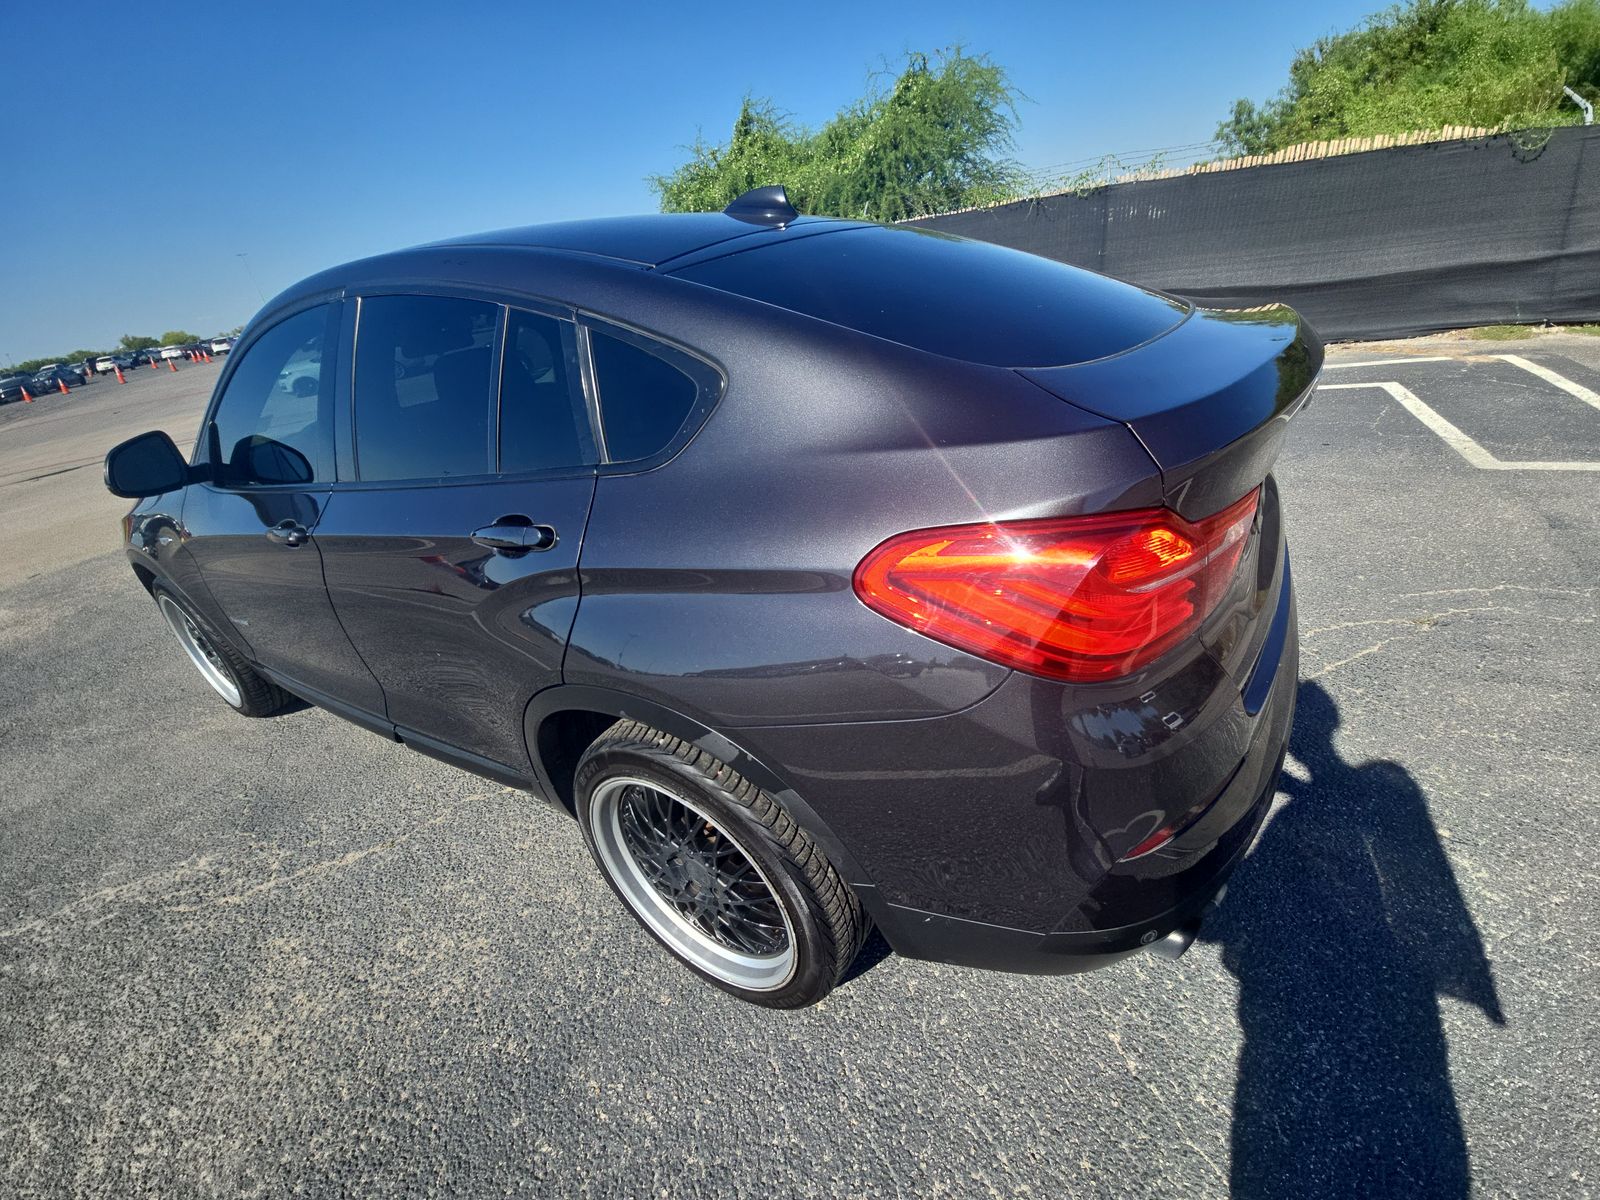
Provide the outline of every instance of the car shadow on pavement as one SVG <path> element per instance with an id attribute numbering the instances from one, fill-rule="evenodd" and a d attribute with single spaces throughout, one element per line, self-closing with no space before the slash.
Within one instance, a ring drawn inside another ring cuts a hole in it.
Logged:
<path id="1" fill-rule="evenodd" d="M 1222 963 L 1239 980 L 1242 1043 L 1233 1118 L 1231 1184 L 1234 1197 L 1414 1195 L 1433 1197 L 1467 1196 L 1471 1177 L 1466 1143 L 1451 1083 L 1439 1002 L 1446 995 L 1471 1004 L 1497 1025 L 1505 1023 L 1482 940 L 1463 900 L 1419 785 L 1403 767 L 1385 760 L 1351 766 L 1332 745 L 1340 714 L 1330 694 L 1315 682 L 1301 684 L 1290 750 L 1311 775 L 1307 783 L 1285 773 L 1280 785 L 1290 801 L 1276 812 L 1199 936 L 1220 946 Z"/>
<path id="2" fill-rule="evenodd" d="M 873 928 L 869 931 L 860 951 L 840 979 L 840 987 L 850 983 L 864 975 L 893 954 L 893 950 L 877 929 Z"/>

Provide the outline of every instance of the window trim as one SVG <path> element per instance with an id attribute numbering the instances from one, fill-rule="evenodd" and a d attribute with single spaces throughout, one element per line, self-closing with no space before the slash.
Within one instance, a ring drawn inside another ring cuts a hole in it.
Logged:
<path id="1" fill-rule="evenodd" d="M 340 438 L 341 385 L 349 380 L 343 369 L 350 356 L 345 341 L 345 289 L 339 288 L 306 296 L 275 310 L 267 317 L 258 316 L 236 343 L 218 380 L 206 408 L 189 460 L 191 469 L 205 468 L 197 481 L 210 489 L 229 495 L 245 495 L 260 492 L 322 492 L 340 483 Z M 215 481 L 214 417 L 238 367 L 261 339 L 281 324 L 303 313 L 324 306 L 332 307 L 337 320 L 329 320 L 336 330 L 331 346 L 335 355 L 332 403 L 333 428 L 331 432 L 334 479 L 305 483 L 265 484 L 257 483 L 242 487 L 232 487 Z"/>
<path id="2" fill-rule="evenodd" d="M 574 323 L 578 346 L 580 383 L 583 391 L 585 409 L 591 428 L 597 454 L 597 466 L 608 465 L 610 461 L 603 416 L 599 399 L 599 390 L 594 367 L 590 324 L 581 320 Z"/>

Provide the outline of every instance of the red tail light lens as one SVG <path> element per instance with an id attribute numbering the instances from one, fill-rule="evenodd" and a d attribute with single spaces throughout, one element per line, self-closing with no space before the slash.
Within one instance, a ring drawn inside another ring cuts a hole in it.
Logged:
<path id="1" fill-rule="evenodd" d="M 1194 632 L 1221 599 L 1235 573 L 1254 522 L 1259 495 L 1258 488 L 1220 513 L 1193 523 L 1164 508 L 1081 517 L 967 525 L 912 531 L 886 540 L 863 560 L 854 573 L 855 594 L 870 608 L 925 635 L 990 660 L 1034 674 L 1074 682 L 1113 679 L 1136 672 Z"/>

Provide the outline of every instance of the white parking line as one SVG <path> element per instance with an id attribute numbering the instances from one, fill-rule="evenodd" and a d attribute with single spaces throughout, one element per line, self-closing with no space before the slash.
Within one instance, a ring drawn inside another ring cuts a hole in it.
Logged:
<path id="1" fill-rule="evenodd" d="M 1325 363 L 1324 370 L 1340 369 L 1409 363 L 1444 361 L 1450 360 L 1453 356 L 1425 356 L 1394 358 L 1379 360 L 1372 360 L 1353 362 Z"/>
<path id="2" fill-rule="evenodd" d="M 1492 356 L 1529 372 L 1600 411 L 1600 394 L 1578 384 L 1545 367 L 1513 354 L 1503 354 Z"/>
<path id="3" fill-rule="evenodd" d="M 1472 466 L 1486 470 L 1600 471 L 1600 462 L 1518 461 L 1500 460 L 1397 381 L 1340 384 L 1319 384 L 1318 391 L 1377 387 L 1385 391 L 1454 449 Z"/>

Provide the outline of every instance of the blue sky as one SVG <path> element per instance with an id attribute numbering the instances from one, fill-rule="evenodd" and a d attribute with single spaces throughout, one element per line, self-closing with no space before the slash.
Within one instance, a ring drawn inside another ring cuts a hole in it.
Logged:
<path id="1" fill-rule="evenodd" d="M 1314 3 L 958 3 L 773 5 L 652 3 L 522 4 L 327 3 L 172 8 L 120 3 L 11 4 L 1 24 L 11 61 L 35 64 L 31 74 L 9 76 L 0 146 L 8 177 L 0 212 L 0 363 L 113 343 L 121 333 L 158 334 L 176 326 L 204 335 L 245 322 L 266 297 L 310 272 L 366 254 L 471 231 L 573 217 L 654 210 L 646 175 L 672 170 L 697 132 L 724 139 L 745 92 L 769 96 L 803 123 L 818 124 L 862 92 L 870 71 L 899 65 L 906 51 L 962 44 L 1003 64 L 1026 95 L 1016 155 L 1030 169 L 1102 154 L 1204 141 L 1238 95 L 1264 97 L 1281 86 L 1293 50 L 1360 21 L 1379 1 Z"/>

